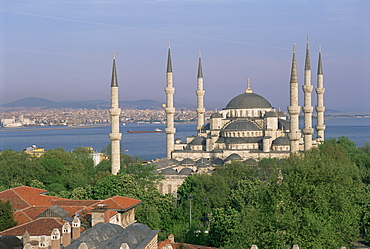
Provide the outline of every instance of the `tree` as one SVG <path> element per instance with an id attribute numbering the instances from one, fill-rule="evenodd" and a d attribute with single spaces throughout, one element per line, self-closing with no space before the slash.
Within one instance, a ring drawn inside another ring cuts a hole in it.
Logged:
<path id="1" fill-rule="evenodd" d="M 291 247 L 294 243 L 310 248 L 332 248 L 350 244 L 359 234 L 359 219 L 361 212 L 360 200 L 364 196 L 359 169 L 351 160 L 344 146 L 339 143 L 328 142 L 317 148 L 300 155 L 294 155 L 274 166 L 275 168 L 266 180 L 240 180 L 233 189 L 224 207 L 213 213 L 210 234 L 213 245 L 222 246 L 226 248 L 242 248 L 249 247 L 252 243 L 264 248 L 284 248 Z M 231 214 L 240 214 L 232 216 L 233 223 L 227 222 Z"/>
<path id="2" fill-rule="evenodd" d="M 2 231 L 17 225 L 17 223 L 18 222 L 14 221 L 13 213 L 13 210 L 11 205 L 9 201 L 3 202 L 0 199 L 0 231 Z"/>
<path id="3" fill-rule="evenodd" d="M 41 180 L 40 177 L 42 172 L 42 168 L 37 162 L 37 161 L 32 159 L 28 154 L 21 152 L 21 153 L 10 150 L 6 150 L 0 154 L 0 184 L 6 188 L 10 188 L 16 186 L 24 185 L 28 185 L 33 180 Z"/>

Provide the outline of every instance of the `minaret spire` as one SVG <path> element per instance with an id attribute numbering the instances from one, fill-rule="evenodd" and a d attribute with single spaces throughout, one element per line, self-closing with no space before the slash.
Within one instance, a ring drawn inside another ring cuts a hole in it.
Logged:
<path id="1" fill-rule="evenodd" d="M 317 104 L 316 108 L 317 118 L 317 123 L 316 127 L 317 135 L 317 141 L 323 141 L 324 139 L 324 133 L 326 126 L 325 128 L 324 121 L 324 113 L 325 109 L 324 102 L 324 95 L 325 89 L 323 86 L 323 81 L 324 83 L 323 76 L 322 62 L 321 55 L 321 48 L 319 45 L 318 71 L 317 76 L 317 86 L 316 90 L 317 96 Z"/>
<path id="2" fill-rule="evenodd" d="M 198 74 L 197 79 L 197 88 L 196 92 L 197 98 L 197 109 L 196 107 L 197 117 L 198 121 L 196 129 L 198 132 L 198 134 L 201 133 L 201 130 L 204 125 L 204 115 L 205 111 L 204 104 L 204 98 L 205 92 L 203 88 L 203 77 L 202 66 L 201 57 L 201 53 L 199 50 Z"/>
<path id="3" fill-rule="evenodd" d="M 118 92 L 118 82 L 117 78 L 115 53 L 114 51 L 113 60 L 112 76 L 111 83 L 111 107 L 109 111 L 111 119 L 111 132 L 109 135 L 111 142 L 111 158 L 112 174 L 116 175 L 120 169 L 120 141 L 122 135 L 119 130 L 119 118 L 121 111 L 119 107 Z"/>
<path id="4" fill-rule="evenodd" d="M 174 126 L 174 115 L 175 111 L 173 97 L 175 90 L 173 86 L 172 64 L 171 60 L 170 47 L 170 42 L 168 45 L 168 54 L 167 67 L 166 80 L 167 84 L 164 90 L 165 90 L 166 96 L 166 104 L 165 108 L 166 116 L 166 122 L 167 126 L 165 130 L 166 132 L 166 136 L 167 146 L 166 144 L 167 159 L 171 159 L 172 158 L 171 154 L 174 149 L 174 135 L 176 131 L 175 127 Z"/>
<path id="5" fill-rule="evenodd" d="M 287 107 L 289 113 L 290 129 L 289 137 L 290 143 L 290 149 L 291 153 L 294 153 L 299 151 L 299 140 L 301 136 L 299 129 L 299 118 L 300 108 L 298 105 L 298 79 L 297 75 L 296 54 L 296 49 L 295 44 L 294 42 L 293 48 L 292 67 L 291 71 L 290 86 L 290 106 Z"/>
<path id="6" fill-rule="evenodd" d="M 306 45 L 306 56 L 305 65 L 304 84 L 302 87 L 304 94 L 304 104 L 303 108 L 304 118 L 304 127 L 302 131 L 304 135 L 304 150 L 306 151 L 312 148 L 312 135 L 314 131 L 312 127 L 312 117 L 313 109 L 311 101 L 311 95 L 313 87 L 311 84 L 311 69 L 309 55 L 309 45 L 308 38 L 307 36 Z"/>

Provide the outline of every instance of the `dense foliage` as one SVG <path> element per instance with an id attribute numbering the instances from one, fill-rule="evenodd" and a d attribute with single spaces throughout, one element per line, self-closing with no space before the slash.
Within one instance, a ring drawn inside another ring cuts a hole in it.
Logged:
<path id="1" fill-rule="evenodd" d="M 14 220 L 13 214 L 13 210 L 11 205 L 9 201 L 3 202 L 0 199 L 0 231 L 2 231 L 12 227 L 16 225 L 17 224 Z"/>
<path id="2" fill-rule="evenodd" d="M 215 170 L 213 174 L 195 174 L 187 178 L 178 191 L 177 198 L 157 192 L 157 184 L 162 178 L 156 174 L 154 166 L 144 164 L 139 160 L 123 154 L 121 158 L 121 170 L 118 175 L 110 175 L 110 160 L 104 160 L 95 168 L 88 149 L 78 148 L 70 153 L 60 149 L 49 150 L 41 158 L 33 158 L 24 153 L 5 151 L 0 155 L 0 190 L 22 185 L 47 189 L 51 194 L 73 199 L 101 199 L 119 195 L 138 199 L 142 201 L 137 212 L 137 221 L 148 225 L 153 229 L 161 229 L 159 240 L 163 239 L 169 234 L 174 233 L 176 241 L 225 248 L 249 248 L 253 243 L 262 248 L 290 248 L 294 243 L 309 248 L 337 248 L 348 245 L 360 236 L 370 242 L 370 143 L 360 148 L 345 137 L 327 140 L 317 148 L 303 154 L 293 155 L 284 160 L 272 159 L 261 159 L 255 167 L 236 161 Z"/>

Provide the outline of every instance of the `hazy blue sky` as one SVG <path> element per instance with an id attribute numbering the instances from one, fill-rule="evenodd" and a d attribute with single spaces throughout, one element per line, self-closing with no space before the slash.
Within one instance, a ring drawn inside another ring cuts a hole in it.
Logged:
<path id="1" fill-rule="evenodd" d="M 196 82 L 198 51 L 202 50 L 205 96 L 205 105 L 209 108 L 222 108 L 235 96 L 244 92 L 248 76 L 254 92 L 263 96 L 275 107 L 285 109 L 289 102 L 289 83 L 293 43 L 296 42 L 299 80 L 302 85 L 306 35 L 309 35 L 313 84 L 316 88 L 316 77 L 318 46 L 322 46 L 326 106 L 330 109 L 346 111 L 355 110 L 370 113 L 370 0 L 329 1 L 325 0 L 290 1 L 238 0 L 195 0 L 189 1 L 159 0 L 0 0 L 0 103 L 5 103 L 27 97 L 40 97 L 56 101 L 109 99 L 113 49 L 117 55 L 117 66 L 121 100 L 155 99 L 165 102 L 164 90 L 168 40 L 170 40 L 174 75 L 175 101 L 190 104 L 196 104 Z M 317 99 L 313 95 L 313 107 Z"/>

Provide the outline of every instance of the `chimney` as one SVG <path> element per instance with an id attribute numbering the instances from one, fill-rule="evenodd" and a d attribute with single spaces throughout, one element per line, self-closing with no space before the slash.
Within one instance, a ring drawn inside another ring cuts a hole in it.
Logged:
<path id="1" fill-rule="evenodd" d="M 69 246 L 67 245 L 71 244 L 71 225 L 67 222 L 66 221 L 62 228 L 62 243 L 64 247 Z"/>
<path id="2" fill-rule="evenodd" d="M 30 243 L 30 235 L 28 231 L 26 231 L 22 237 L 23 246 L 24 245 L 26 245 L 29 241 Z"/>
<path id="3" fill-rule="evenodd" d="M 60 233 L 59 229 L 55 228 L 54 228 L 51 234 L 51 249 L 60 249 L 61 241 Z"/>
<path id="4" fill-rule="evenodd" d="M 40 240 L 39 243 L 39 249 L 48 249 L 48 245 L 47 241 L 48 243 L 46 236 L 44 235 L 42 235 Z"/>
<path id="5" fill-rule="evenodd" d="M 87 243 L 81 243 L 78 248 L 79 249 L 88 249 L 87 245 L 85 244 Z"/>
<path id="6" fill-rule="evenodd" d="M 171 234 L 168 236 L 168 238 L 171 242 L 169 243 L 175 243 L 174 236 L 175 235 Z"/>
<path id="7" fill-rule="evenodd" d="M 72 239 L 75 240 L 80 237 L 80 231 L 81 223 L 80 219 L 76 216 L 75 216 L 72 223 Z"/>

